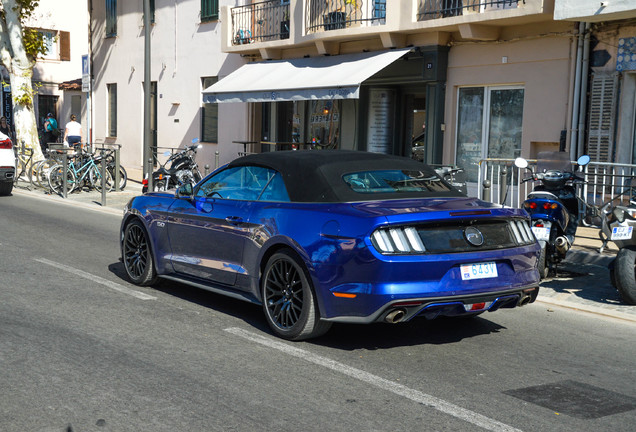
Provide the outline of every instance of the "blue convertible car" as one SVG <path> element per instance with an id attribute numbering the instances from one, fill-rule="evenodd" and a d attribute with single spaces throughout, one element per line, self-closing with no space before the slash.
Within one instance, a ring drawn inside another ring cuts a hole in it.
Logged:
<path id="1" fill-rule="evenodd" d="M 362 323 L 407 321 L 416 317 L 469 316 L 502 308 L 513 308 L 535 301 L 538 291 L 537 255 L 540 251 L 523 210 L 507 208 L 463 196 L 426 165 L 410 159 L 364 152 L 336 151 L 283 151 L 244 156 L 213 172 L 196 185 L 185 185 L 174 193 L 152 193 L 134 198 L 127 206 L 121 227 L 121 252 L 127 275 L 134 284 L 151 285 L 160 276 L 263 305 L 266 321 L 278 336 L 294 341 L 322 335 L 335 322 Z"/>

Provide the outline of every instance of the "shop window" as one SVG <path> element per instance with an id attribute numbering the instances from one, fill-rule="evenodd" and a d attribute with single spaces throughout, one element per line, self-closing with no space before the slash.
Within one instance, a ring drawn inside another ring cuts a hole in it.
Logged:
<path id="1" fill-rule="evenodd" d="M 310 114 L 309 117 L 309 141 L 315 145 L 324 148 L 335 149 L 339 148 L 340 134 L 341 100 L 316 100 L 309 103 Z"/>
<path id="2" fill-rule="evenodd" d="M 117 34 L 117 0 L 105 0 L 106 20 L 106 37 L 115 37 Z"/>
<path id="3" fill-rule="evenodd" d="M 219 5 L 218 0 L 201 0 L 201 21 L 209 21 L 218 19 L 219 9 Z"/>
<path id="4" fill-rule="evenodd" d="M 107 84 L 108 102 L 108 119 L 107 128 L 108 126 L 107 135 L 110 137 L 117 137 L 117 84 Z"/>
<path id="5" fill-rule="evenodd" d="M 521 155 L 522 124 L 523 116 L 524 89 L 511 87 L 471 87 L 459 89 L 458 98 L 456 157 L 456 164 L 465 169 L 468 181 L 477 183 L 478 177 L 479 161 L 488 158 L 494 158 L 513 159 Z"/>
<path id="6" fill-rule="evenodd" d="M 218 142 L 218 103 L 203 103 L 201 111 L 201 138 L 203 142 L 216 143 Z M 202 80 L 202 89 L 206 89 L 218 81 L 218 77 L 204 77 Z"/>

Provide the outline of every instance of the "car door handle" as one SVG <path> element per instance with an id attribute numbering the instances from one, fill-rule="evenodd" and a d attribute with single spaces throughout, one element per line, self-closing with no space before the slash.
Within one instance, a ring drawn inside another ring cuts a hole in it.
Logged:
<path id="1" fill-rule="evenodd" d="M 225 218 L 226 222 L 233 225 L 240 225 L 242 222 L 243 224 L 243 218 L 236 216 L 229 216 Z"/>

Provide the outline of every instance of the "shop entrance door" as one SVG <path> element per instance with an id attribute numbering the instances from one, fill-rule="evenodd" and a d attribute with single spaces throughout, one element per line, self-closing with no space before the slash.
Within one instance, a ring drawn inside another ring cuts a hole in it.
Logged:
<path id="1" fill-rule="evenodd" d="M 422 94 L 406 94 L 405 130 L 404 143 L 405 150 L 403 155 L 407 157 L 412 157 L 419 161 L 427 163 L 432 163 L 432 157 L 428 148 L 426 133 L 426 97 Z"/>

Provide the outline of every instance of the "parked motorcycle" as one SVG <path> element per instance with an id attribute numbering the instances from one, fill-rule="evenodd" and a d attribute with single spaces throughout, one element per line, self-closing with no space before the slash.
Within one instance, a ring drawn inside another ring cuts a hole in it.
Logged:
<path id="1" fill-rule="evenodd" d="M 611 283 L 618 291 L 624 302 L 631 305 L 636 305 L 636 236 L 634 236 L 634 227 L 636 227 L 636 203 L 633 199 L 635 194 L 632 188 L 636 187 L 636 179 L 630 181 L 627 189 L 601 208 L 601 229 L 600 236 L 603 241 L 601 252 L 609 240 L 613 241 L 619 249 L 616 257 L 609 266 Z M 613 201 L 618 199 L 620 203 L 629 200 L 629 205 L 614 204 Z M 624 195 L 628 195 L 626 199 L 621 199 Z"/>
<path id="2" fill-rule="evenodd" d="M 188 146 L 178 152 L 171 155 L 170 151 L 165 151 L 164 156 L 169 157 L 163 164 L 160 164 L 159 168 L 152 173 L 153 185 L 153 191 L 164 191 L 169 189 L 176 188 L 188 183 L 196 183 L 203 179 L 195 159 L 197 151 L 201 146 L 197 140 L 193 140 L 193 144 Z M 142 183 L 142 192 L 146 193 L 148 189 L 148 182 L 145 178 Z"/>
<path id="3" fill-rule="evenodd" d="M 515 159 L 515 164 L 518 168 L 531 170 L 532 175 L 521 182 L 533 181 L 540 182 L 528 196 L 523 205 L 524 209 L 530 214 L 532 223 L 532 230 L 541 247 L 541 252 L 538 264 L 538 269 L 542 278 L 547 277 L 550 271 L 555 271 L 558 263 L 562 261 L 574 241 L 575 234 L 579 223 L 579 202 L 581 202 L 576 193 L 575 185 L 586 181 L 575 174 L 567 153 L 561 152 L 540 152 L 537 161 L 537 169 L 533 172 L 528 166 L 527 160 L 520 158 Z M 578 159 L 577 166 L 582 167 L 588 164 L 590 160 L 590 156 L 584 155 Z"/>

